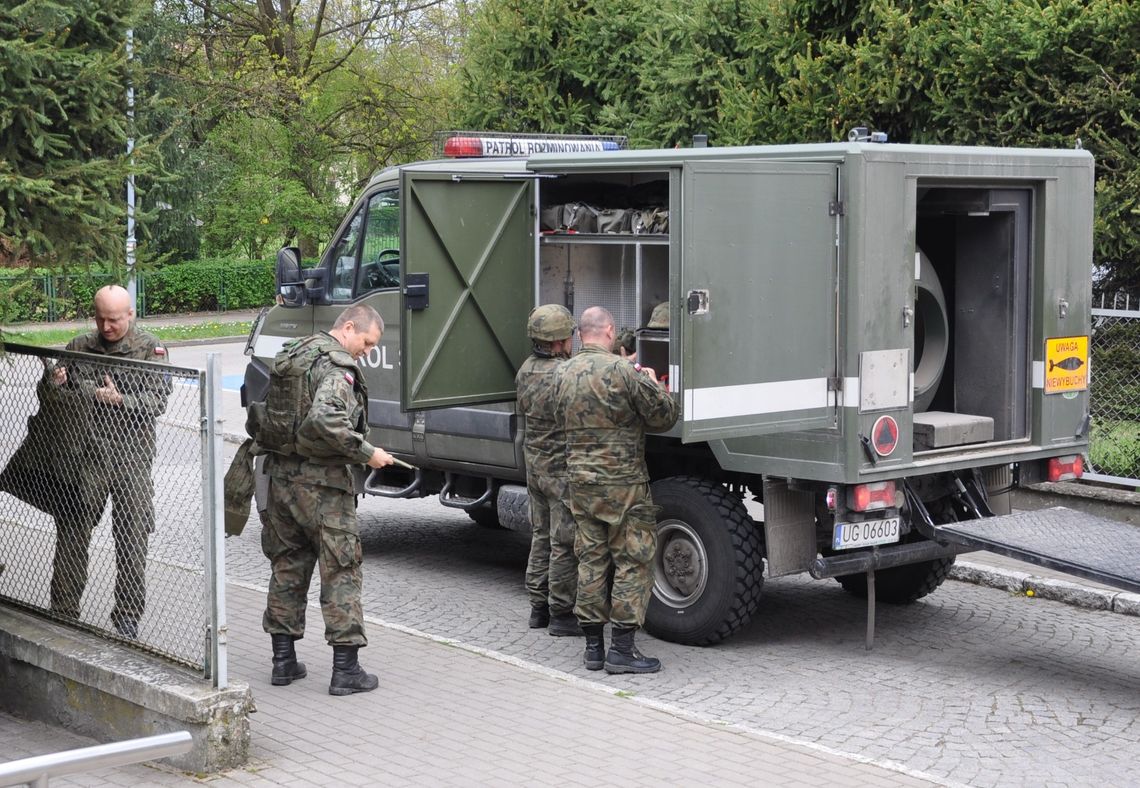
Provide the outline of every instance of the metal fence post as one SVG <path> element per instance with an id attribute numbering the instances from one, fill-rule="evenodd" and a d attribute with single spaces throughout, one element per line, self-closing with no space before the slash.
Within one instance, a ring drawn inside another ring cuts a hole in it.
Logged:
<path id="1" fill-rule="evenodd" d="M 227 628 L 225 608 L 224 500 L 223 489 L 223 454 L 221 402 L 222 380 L 219 353 L 208 353 L 204 380 L 199 381 L 202 399 L 203 485 L 203 542 L 205 546 L 206 592 L 205 608 L 208 616 L 207 672 L 213 680 L 213 685 L 220 689 L 228 687 L 227 652 Z"/>

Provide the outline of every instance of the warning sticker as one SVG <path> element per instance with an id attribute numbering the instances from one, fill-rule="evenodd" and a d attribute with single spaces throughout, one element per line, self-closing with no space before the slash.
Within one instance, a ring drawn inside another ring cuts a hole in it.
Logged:
<path id="1" fill-rule="evenodd" d="M 1044 394 L 1050 394 L 1086 390 L 1088 386 L 1088 351 L 1089 339 L 1086 335 L 1074 337 L 1048 338 L 1045 344 L 1045 367 Z"/>

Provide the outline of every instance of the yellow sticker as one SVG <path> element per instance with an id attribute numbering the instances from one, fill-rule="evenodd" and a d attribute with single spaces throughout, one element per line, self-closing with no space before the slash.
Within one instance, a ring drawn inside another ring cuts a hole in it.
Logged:
<path id="1" fill-rule="evenodd" d="M 1088 352 L 1089 338 L 1085 336 L 1048 338 L 1045 344 L 1045 367 L 1044 394 L 1050 394 L 1087 390 L 1089 377 Z"/>

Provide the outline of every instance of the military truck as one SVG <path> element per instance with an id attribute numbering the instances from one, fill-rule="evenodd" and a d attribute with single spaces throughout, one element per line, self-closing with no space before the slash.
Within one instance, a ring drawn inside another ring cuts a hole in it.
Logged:
<path id="1" fill-rule="evenodd" d="M 890 143 L 857 128 L 844 143 L 628 151 L 619 138 L 566 139 L 460 133 L 445 142 L 447 158 L 385 169 L 364 188 L 316 266 L 302 269 L 297 249 L 283 249 L 278 258 L 278 304 L 264 312 L 251 333 L 243 397 L 264 398 L 268 362 L 288 339 L 328 327 L 346 304 L 369 302 L 387 321 L 382 343 L 360 362 L 370 390 L 370 439 L 414 467 L 386 467 L 362 480 L 363 493 L 388 497 L 437 496 L 442 505 L 465 510 L 477 523 L 529 530 L 520 419 L 513 410 L 515 370 L 530 351 L 524 323 L 534 305 L 561 302 L 575 314 L 601 304 L 634 333 L 638 360 L 663 374 L 682 411 L 674 429 L 646 438 L 654 502 L 661 507 L 654 590 L 645 627 L 657 637 L 688 644 L 716 643 L 743 628 L 761 606 L 763 579 L 806 572 L 868 599 L 872 623 L 875 600 L 907 604 L 937 589 L 959 552 L 982 547 L 1067 569 L 1130 590 L 1140 590 L 1139 579 L 1109 562 L 1128 538 L 1116 525 L 1064 510 L 1008 515 L 1013 485 L 1080 478 L 1089 427 L 1089 355 L 1094 161 L 1087 151 L 932 146 Z M 669 328 L 647 328 L 648 317 L 666 303 Z"/>

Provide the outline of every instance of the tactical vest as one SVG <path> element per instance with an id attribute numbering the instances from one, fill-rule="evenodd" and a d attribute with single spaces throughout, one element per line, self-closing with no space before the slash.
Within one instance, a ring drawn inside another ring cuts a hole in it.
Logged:
<path id="1" fill-rule="evenodd" d="M 303 454 L 297 447 L 297 434 L 312 405 L 313 391 L 311 372 L 315 363 L 321 355 L 329 355 L 338 366 L 345 366 L 337 357 L 337 350 L 348 360 L 350 368 L 355 371 L 357 367 L 335 339 L 323 334 L 319 334 L 289 342 L 273 361 L 268 392 L 263 411 L 256 416 L 256 441 L 261 449 L 283 455 Z"/>

